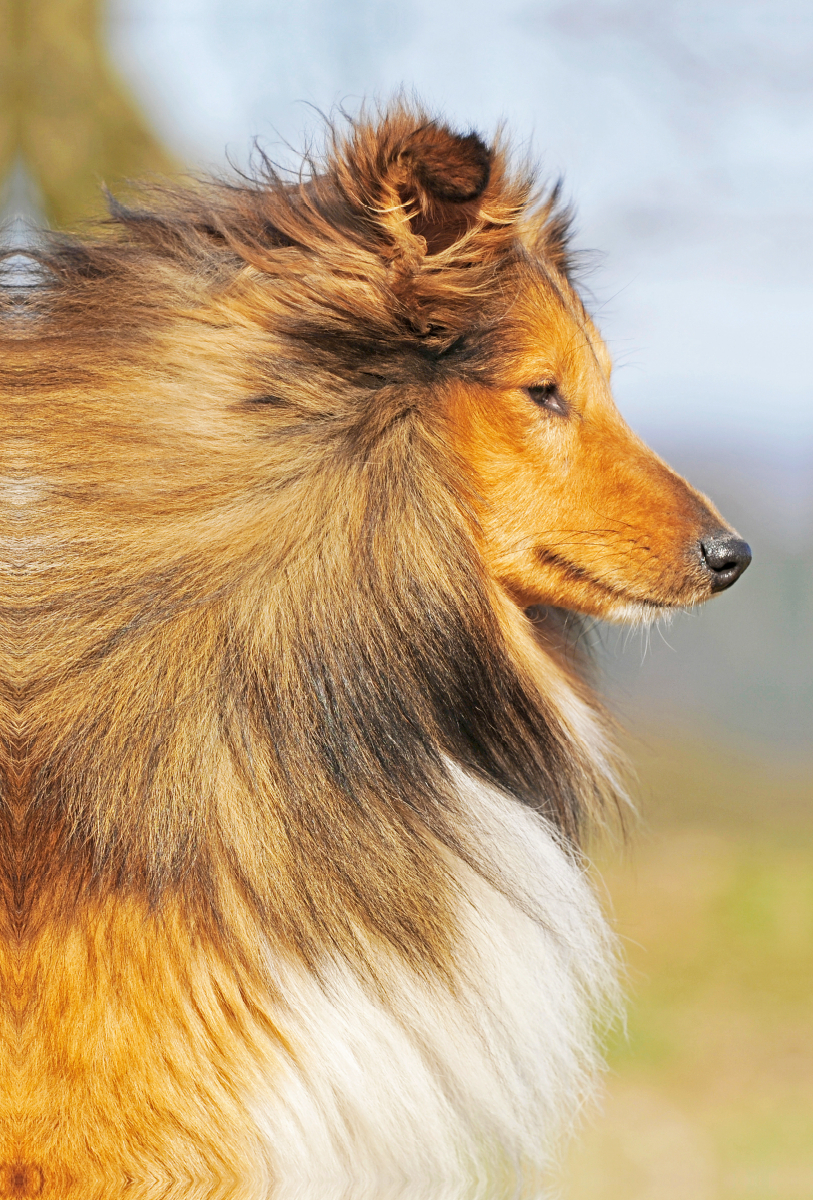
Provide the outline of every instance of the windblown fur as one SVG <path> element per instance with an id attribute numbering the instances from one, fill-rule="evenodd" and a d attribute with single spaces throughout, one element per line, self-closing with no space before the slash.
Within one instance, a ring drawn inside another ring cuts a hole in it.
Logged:
<path id="1" fill-rule="evenodd" d="M 565 648 L 553 608 L 526 615 L 530 603 L 592 611 L 599 602 L 635 611 L 681 601 L 674 578 L 629 591 L 605 528 L 601 546 L 577 513 L 567 528 L 596 558 L 590 568 L 536 551 L 537 591 L 507 563 L 531 531 L 502 546 L 493 529 L 512 477 L 485 462 L 494 444 L 476 423 L 479 404 L 520 375 L 535 338 L 594 368 L 599 344 L 570 282 L 565 221 L 554 199 L 536 205 L 529 176 L 510 173 L 504 150 L 400 107 L 351 124 L 299 181 L 284 181 L 265 163 L 258 178 L 147 193 L 137 209 L 112 203 L 112 231 L 95 241 L 50 240 L 34 287 L 11 291 L 3 352 L 8 416 L 4 493 L 4 911 L 0 1152 L 8 1194 L 154 1193 L 203 1194 L 236 1179 L 253 1187 L 365 1180 L 476 1178 L 489 1171 L 543 1173 L 594 1081 L 597 1029 L 615 1002 L 612 941 L 585 880 L 577 846 L 584 823 L 618 795 L 607 723 Z M 638 491 L 623 503 L 643 510 L 650 492 L 692 519 L 706 505 L 629 435 Z M 537 334 L 518 317 L 517 296 L 539 294 Z M 538 420 L 527 396 L 516 392 L 517 420 Z M 628 519 L 604 521 L 631 544 Z M 509 427 L 496 398 L 486 416 Z"/>

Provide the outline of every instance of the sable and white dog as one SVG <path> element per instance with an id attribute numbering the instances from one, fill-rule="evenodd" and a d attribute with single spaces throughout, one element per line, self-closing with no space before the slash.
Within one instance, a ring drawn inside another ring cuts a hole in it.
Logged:
<path id="1" fill-rule="evenodd" d="M 608 355 L 571 282 L 566 219 L 553 196 L 535 206 L 531 178 L 510 171 L 504 149 L 398 106 L 348 125 L 305 179 L 288 183 L 267 168 L 257 180 L 148 192 L 142 208 L 113 207 L 114 231 L 96 241 L 53 240 L 42 254 L 38 286 L 10 296 L 3 353 L 8 413 L 4 501 L 4 762 L 0 1155 L 8 1194 L 204 1194 L 228 1179 L 249 1188 L 339 1181 L 474 1178 L 506 1170 L 539 1176 L 595 1081 L 597 1031 L 616 1004 L 614 946 L 579 859 L 579 832 L 619 791 L 607 721 L 567 652 L 559 610 L 637 622 L 705 599 L 741 574 L 750 552 L 709 504 L 634 437 L 612 404 Z"/>

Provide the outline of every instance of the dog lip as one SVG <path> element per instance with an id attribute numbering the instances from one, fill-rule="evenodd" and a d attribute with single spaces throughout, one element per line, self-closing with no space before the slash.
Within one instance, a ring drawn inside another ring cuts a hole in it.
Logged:
<path id="1" fill-rule="evenodd" d="M 641 596 L 603 581 L 584 568 L 572 562 L 565 557 L 541 547 L 536 547 L 536 556 L 541 562 L 558 568 L 573 580 L 591 585 L 607 595 L 625 602 L 658 609 L 676 606 L 673 600 L 655 600 L 649 597 Z"/>

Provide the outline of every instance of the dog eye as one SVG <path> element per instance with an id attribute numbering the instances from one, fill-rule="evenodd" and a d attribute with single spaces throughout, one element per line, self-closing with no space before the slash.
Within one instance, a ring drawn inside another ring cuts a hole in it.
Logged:
<path id="1" fill-rule="evenodd" d="M 533 402 L 540 407 L 563 416 L 567 414 L 567 405 L 555 383 L 547 383 L 528 387 L 523 389 Z"/>

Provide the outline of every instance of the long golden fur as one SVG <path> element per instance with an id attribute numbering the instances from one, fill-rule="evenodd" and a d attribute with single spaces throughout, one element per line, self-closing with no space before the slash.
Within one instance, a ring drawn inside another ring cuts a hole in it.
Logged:
<path id="1" fill-rule="evenodd" d="M 287 1024 L 294 976 L 329 990 L 330 963 L 348 970 L 365 995 L 386 1009 L 399 971 L 452 1002 L 461 966 L 467 888 L 511 889 L 480 840 L 466 790 L 480 788 L 540 814 L 536 828 L 573 860 L 584 820 L 616 797 L 615 759 L 605 718 L 566 651 L 558 609 L 632 620 L 704 599 L 716 585 L 697 548 L 704 534 L 727 532 L 716 512 L 637 440 L 613 409 L 607 354 L 571 283 L 566 220 L 554 195 L 536 204 L 530 175 L 511 173 L 504 150 L 399 106 L 333 134 L 328 153 L 297 182 L 281 179 L 266 162 L 258 178 L 147 192 L 138 209 L 112 204 L 113 230 L 97 240 L 50 239 L 33 287 L 10 288 L 3 353 L 7 416 L 5 484 L 2 1039 L 0 1150 L 7 1196 L 108 1193 L 193 1194 L 229 1180 L 275 1181 L 286 1150 L 269 1139 L 251 1104 L 300 1053 Z"/>

